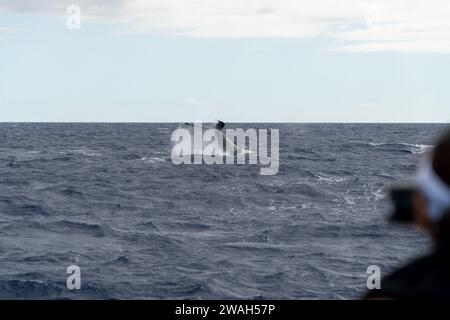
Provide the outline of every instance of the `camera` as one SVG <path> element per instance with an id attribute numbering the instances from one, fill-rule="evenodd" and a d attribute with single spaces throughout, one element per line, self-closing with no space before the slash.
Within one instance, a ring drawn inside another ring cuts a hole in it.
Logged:
<path id="1" fill-rule="evenodd" d="M 400 223 L 412 223 L 414 219 L 414 197 L 418 192 L 416 187 L 409 185 L 403 185 L 391 188 L 389 195 L 393 205 L 393 210 L 390 216 L 390 221 Z"/>

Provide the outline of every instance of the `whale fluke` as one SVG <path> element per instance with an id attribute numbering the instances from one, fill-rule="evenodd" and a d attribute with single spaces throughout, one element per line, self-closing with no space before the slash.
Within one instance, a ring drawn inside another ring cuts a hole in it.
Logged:
<path id="1" fill-rule="evenodd" d="M 224 128 L 225 124 L 225 123 L 219 120 L 218 121 L 216 125 L 215 124 L 215 129 L 219 130 L 220 131 Z"/>

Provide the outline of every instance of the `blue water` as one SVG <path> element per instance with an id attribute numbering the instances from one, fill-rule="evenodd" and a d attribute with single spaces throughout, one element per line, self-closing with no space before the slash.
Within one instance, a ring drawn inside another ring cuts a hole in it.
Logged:
<path id="1" fill-rule="evenodd" d="M 412 229 L 389 226 L 385 221 L 387 211 L 386 186 L 397 180 L 411 177 L 420 158 L 426 155 L 443 125 L 281 124 L 252 124 L 230 126 L 280 129 L 280 170 L 276 176 L 260 176 L 258 165 L 173 165 L 170 159 L 170 134 L 178 124 L 19 124 L 1 123 L 0 128 L 0 298 L 95 298 L 232 299 L 236 298 L 291 299 L 314 298 L 351 299 L 360 297 L 366 290 L 366 268 L 375 263 L 386 273 L 427 250 L 429 243 L 425 236 Z M 72 292 L 66 288 L 66 268 L 73 263 L 81 268 L 82 290 Z"/>

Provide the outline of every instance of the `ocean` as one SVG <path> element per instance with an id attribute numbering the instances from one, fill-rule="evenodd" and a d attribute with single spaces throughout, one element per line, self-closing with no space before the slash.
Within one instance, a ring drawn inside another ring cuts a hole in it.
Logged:
<path id="1" fill-rule="evenodd" d="M 273 176 L 260 175 L 260 165 L 174 165 L 171 160 L 171 133 L 179 124 L 0 123 L 0 298 L 27 299 L 358 299 L 366 292 L 367 268 L 371 265 L 379 266 L 383 276 L 430 249 L 430 243 L 426 236 L 412 228 L 390 225 L 386 220 L 390 207 L 386 194 L 391 183 L 413 177 L 419 161 L 429 153 L 437 136 L 447 126 L 431 124 L 231 124 L 226 127 L 280 129 L 280 165 L 278 174 Z M 75 264 L 81 269 L 81 290 L 68 290 L 66 268 Z"/>

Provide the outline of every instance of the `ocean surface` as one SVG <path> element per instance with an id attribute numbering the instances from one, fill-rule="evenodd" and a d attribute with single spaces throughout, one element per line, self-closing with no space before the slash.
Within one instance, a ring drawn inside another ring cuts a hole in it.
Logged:
<path id="1" fill-rule="evenodd" d="M 259 165 L 174 165 L 171 161 L 171 134 L 178 124 L 36 124 L 0 123 L 0 298 L 117 299 L 357 299 L 366 291 L 368 265 L 379 265 L 383 275 L 428 250 L 431 245 L 424 235 L 413 229 L 389 225 L 385 220 L 390 208 L 386 195 L 390 183 L 413 177 L 419 160 L 430 151 L 437 135 L 444 129 L 445 125 L 369 124 L 231 124 L 227 127 L 260 128 L 278 128 L 280 132 L 280 170 L 276 176 L 261 176 Z M 66 268 L 74 264 L 81 268 L 81 290 L 68 291 Z"/>

